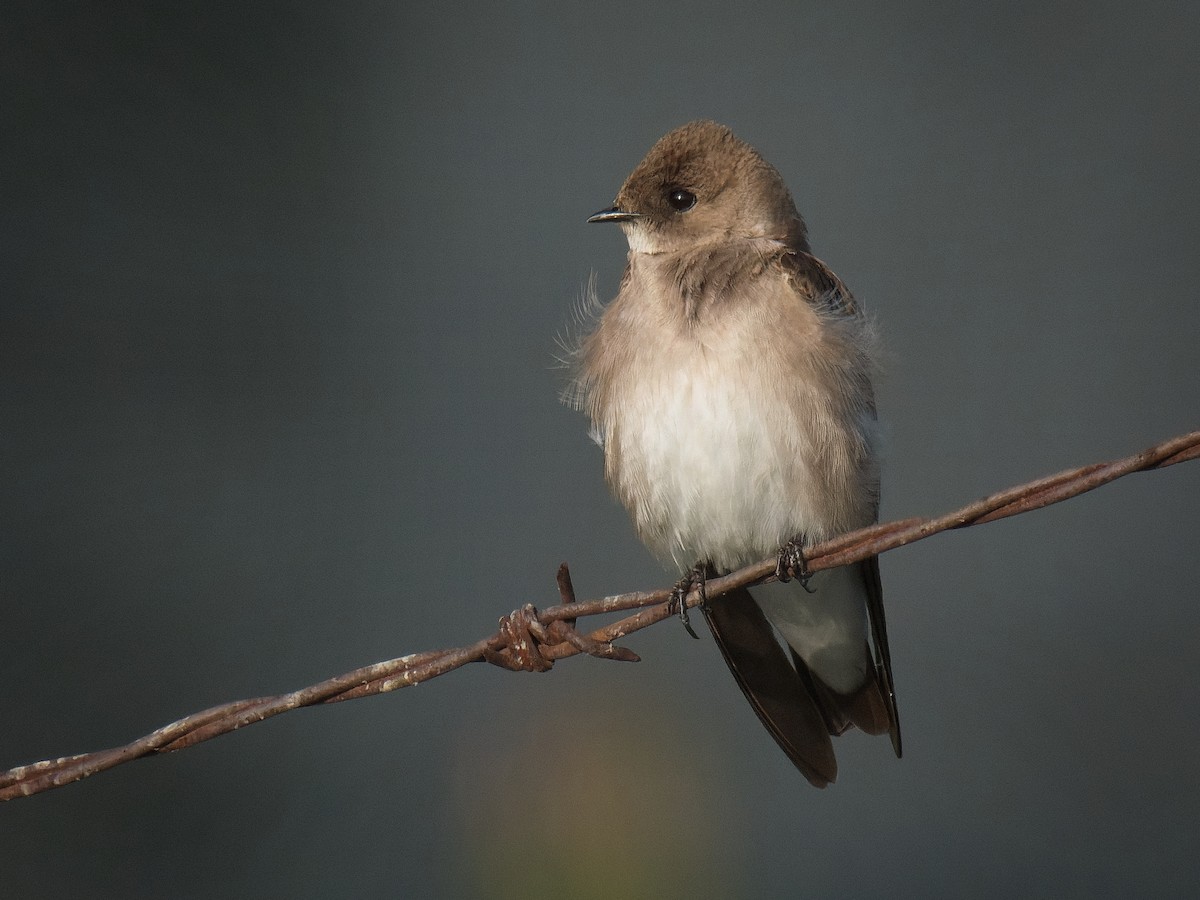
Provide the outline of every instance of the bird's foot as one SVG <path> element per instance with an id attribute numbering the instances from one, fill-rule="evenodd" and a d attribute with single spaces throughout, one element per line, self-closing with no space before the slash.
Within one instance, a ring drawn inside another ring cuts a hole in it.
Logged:
<path id="1" fill-rule="evenodd" d="M 668 612 L 677 612 L 684 627 L 692 638 L 698 639 L 698 636 L 690 624 L 687 603 L 687 598 L 693 589 L 698 590 L 701 608 L 707 608 L 706 583 L 707 566 L 702 563 L 697 563 L 677 582 L 672 591 L 668 604 Z"/>
<path id="2" fill-rule="evenodd" d="M 815 589 L 808 586 L 813 573 L 809 571 L 806 559 L 804 555 L 804 539 L 802 535 L 790 540 L 781 547 L 778 554 L 775 576 L 778 581 L 782 583 L 790 582 L 794 577 L 804 590 L 810 593 L 815 593 Z"/>

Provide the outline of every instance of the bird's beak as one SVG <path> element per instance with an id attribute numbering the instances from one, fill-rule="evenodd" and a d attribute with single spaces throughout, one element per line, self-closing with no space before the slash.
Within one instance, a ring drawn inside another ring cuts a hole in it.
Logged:
<path id="1" fill-rule="evenodd" d="M 639 213 L 626 211 L 614 206 L 614 207 L 600 211 L 591 216 L 586 220 L 588 223 L 609 222 L 623 222 L 641 217 Z"/>

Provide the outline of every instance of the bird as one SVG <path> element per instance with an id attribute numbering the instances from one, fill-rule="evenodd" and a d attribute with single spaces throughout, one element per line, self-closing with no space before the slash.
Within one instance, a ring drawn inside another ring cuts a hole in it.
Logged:
<path id="1" fill-rule="evenodd" d="M 630 247 L 618 294 L 596 314 L 576 343 L 567 400 L 591 419 L 591 435 L 603 449 L 605 479 L 649 551 L 682 575 L 674 596 L 686 621 L 685 595 L 706 579 L 777 554 L 777 578 L 702 603 L 703 615 L 729 668 L 766 729 L 809 783 L 824 788 L 838 776 L 832 738 L 854 726 L 872 735 L 888 734 L 897 758 L 902 750 L 877 558 L 809 574 L 803 560 L 803 547 L 878 521 L 879 496 L 878 429 L 872 382 L 877 350 L 873 325 L 838 276 L 811 252 L 806 226 L 782 177 L 756 150 L 723 125 L 703 119 L 680 126 L 659 139 L 623 183 L 612 205 L 586 219 L 592 223 L 617 223 Z"/>

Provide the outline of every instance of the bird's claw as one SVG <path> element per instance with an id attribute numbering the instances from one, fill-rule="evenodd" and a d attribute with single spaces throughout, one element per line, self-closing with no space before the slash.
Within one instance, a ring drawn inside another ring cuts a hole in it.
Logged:
<path id="1" fill-rule="evenodd" d="M 686 631 L 694 639 L 700 639 L 690 623 L 687 604 L 687 596 L 695 589 L 699 592 L 701 608 L 707 608 L 706 583 L 706 567 L 702 564 L 697 564 L 684 575 L 675 585 L 668 601 L 668 612 L 677 612 Z"/>
<path id="2" fill-rule="evenodd" d="M 782 583 L 790 582 L 794 577 L 807 593 L 815 593 L 815 589 L 808 586 L 813 574 L 809 571 L 806 559 L 804 555 L 804 543 L 802 538 L 794 538 L 783 545 L 778 554 L 775 576 L 778 581 Z"/>

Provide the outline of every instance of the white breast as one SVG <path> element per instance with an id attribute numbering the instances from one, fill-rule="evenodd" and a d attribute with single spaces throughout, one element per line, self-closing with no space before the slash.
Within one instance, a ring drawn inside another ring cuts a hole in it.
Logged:
<path id="1" fill-rule="evenodd" d="M 608 482 L 631 513 L 640 537 L 656 554 L 681 570 L 703 559 L 727 569 L 770 555 L 783 543 L 799 534 L 816 541 L 873 520 L 876 478 L 872 466 L 873 409 L 860 319 L 822 314 L 795 291 L 779 269 L 764 267 L 739 284 L 737 297 L 708 297 L 697 306 L 680 295 L 669 261 L 633 253 L 620 296 L 606 309 L 597 331 L 585 342 L 580 395 L 603 439 Z"/>
<path id="2" fill-rule="evenodd" d="M 824 484 L 813 476 L 815 432 L 836 433 L 846 425 L 827 419 L 820 402 L 797 407 L 795 394 L 815 389 L 783 374 L 782 362 L 763 358 L 761 339 L 746 347 L 733 338 L 719 346 L 668 344 L 625 373 L 629 386 L 610 410 L 606 428 L 610 478 L 631 509 L 639 533 L 652 550 L 681 569 L 705 559 L 728 569 L 768 555 L 790 538 L 802 533 L 818 539 L 835 527 L 824 512 L 829 505 L 814 494 Z"/>

